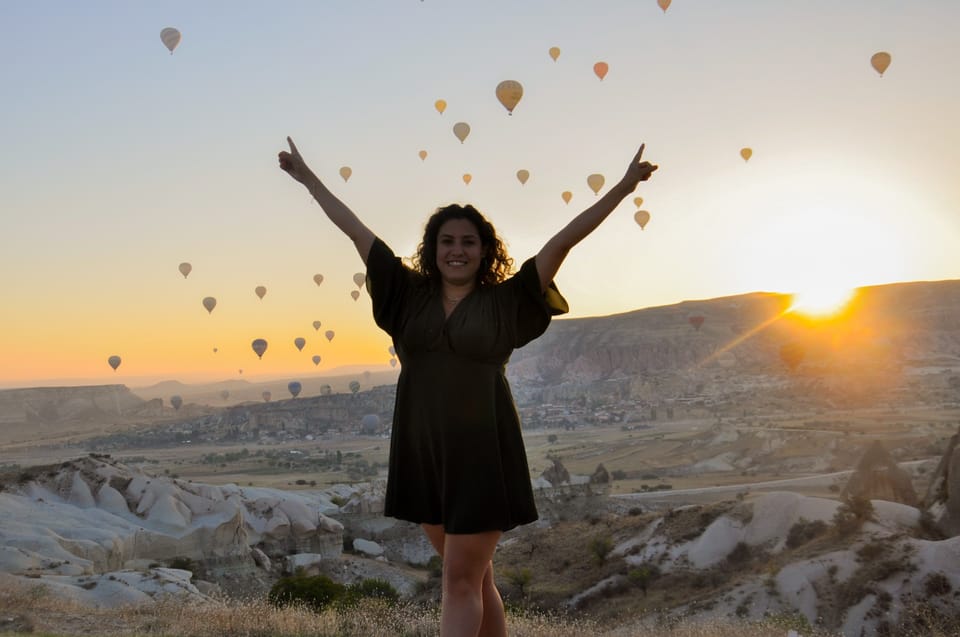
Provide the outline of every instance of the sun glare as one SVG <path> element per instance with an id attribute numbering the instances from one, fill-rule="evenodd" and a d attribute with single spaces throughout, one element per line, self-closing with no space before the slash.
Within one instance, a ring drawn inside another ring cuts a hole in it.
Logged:
<path id="1" fill-rule="evenodd" d="M 814 289 L 798 292 L 794 294 L 789 311 L 812 317 L 822 318 L 831 316 L 843 310 L 852 297 L 855 290 L 845 287 L 824 285 Z"/>

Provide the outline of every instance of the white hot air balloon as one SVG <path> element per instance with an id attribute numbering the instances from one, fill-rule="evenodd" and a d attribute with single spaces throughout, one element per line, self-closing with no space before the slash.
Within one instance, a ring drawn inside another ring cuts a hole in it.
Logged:
<path id="1" fill-rule="evenodd" d="M 169 50 L 171 55 L 180 42 L 181 38 L 181 33 L 176 28 L 168 27 L 161 30 L 160 37 L 163 44 Z"/>

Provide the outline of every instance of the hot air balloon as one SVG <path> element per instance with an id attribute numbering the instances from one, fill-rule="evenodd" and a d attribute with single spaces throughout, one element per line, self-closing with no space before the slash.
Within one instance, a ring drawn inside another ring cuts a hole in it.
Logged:
<path id="1" fill-rule="evenodd" d="M 306 340 L 302 337 L 298 337 L 294 339 L 294 343 L 298 351 L 303 351 L 302 350 L 306 343 Z"/>
<path id="2" fill-rule="evenodd" d="M 352 169 L 347 166 L 342 166 L 339 171 L 340 176 L 347 182 L 352 174 Z"/>
<path id="3" fill-rule="evenodd" d="M 179 410 L 182 404 L 182 397 L 178 395 L 174 395 L 170 397 L 170 402 L 175 410 Z"/>
<path id="4" fill-rule="evenodd" d="M 605 62 L 601 61 L 595 64 L 593 68 L 596 75 L 602 81 L 606 75 L 609 69 L 609 65 Z"/>
<path id="5" fill-rule="evenodd" d="M 333 342 L 332 341 L 336 333 L 332 330 L 328 330 L 325 332 L 325 336 L 329 342 Z"/>
<path id="6" fill-rule="evenodd" d="M 740 150 L 740 154 L 744 161 L 748 161 L 752 155 L 752 149 L 748 147 L 745 147 Z"/>
<path id="7" fill-rule="evenodd" d="M 360 381 L 354 380 L 349 382 L 349 387 L 350 391 L 354 394 L 355 394 L 359 391 L 361 386 L 359 382 Z"/>
<path id="8" fill-rule="evenodd" d="M 324 278 L 322 274 L 316 274 L 312 277 L 317 286 L 320 286 L 322 283 Z"/>
<path id="9" fill-rule="evenodd" d="M 312 325 L 317 332 L 321 326 L 321 322 L 318 320 L 314 321 L 313 321 Z"/>
<path id="10" fill-rule="evenodd" d="M 463 174 L 462 179 L 466 185 L 469 185 L 472 179 L 472 175 L 468 173 L 464 173 L 466 174 Z"/>
<path id="11" fill-rule="evenodd" d="M 395 367 L 397 364 L 397 360 L 396 358 L 392 358 L 391 357 L 390 362 L 391 367 Z"/>
<path id="12" fill-rule="evenodd" d="M 705 317 L 701 315 L 692 315 L 688 318 L 688 322 L 693 326 L 696 331 L 700 331 L 699 330 L 704 322 Z"/>
<path id="13" fill-rule="evenodd" d="M 447 105 L 446 100 L 440 99 L 435 102 L 435 107 L 437 111 L 442 115 L 445 110 Z"/>
<path id="14" fill-rule="evenodd" d="M 353 290 L 349 293 L 355 302 L 359 299 L 360 293 L 358 290 Z"/>
<path id="15" fill-rule="evenodd" d="M 262 397 L 264 401 L 265 402 L 269 402 L 271 399 L 272 395 L 270 391 L 266 390 L 262 392 Z"/>
<path id="16" fill-rule="evenodd" d="M 358 272 L 353 275 L 353 281 L 358 288 L 362 288 L 366 280 L 366 276 L 363 272 Z"/>
<path id="17" fill-rule="evenodd" d="M 642 204 L 643 202 L 643 198 L 638 196 L 633 199 L 634 204 L 639 208 Z"/>
<path id="18" fill-rule="evenodd" d="M 288 390 L 295 399 L 298 396 L 302 389 L 301 383 L 297 381 L 291 381 L 288 385 Z"/>
<path id="19" fill-rule="evenodd" d="M 189 262 L 180 263 L 178 267 L 179 271 L 185 279 L 189 275 L 192 270 L 192 266 Z"/>
<path id="20" fill-rule="evenodd" d="M 418 154 L 421 160 L 425 160 L 428 154 L 426 150 L 420 150 Z"/>
<path id="21" fill-rule="evenodd" d="M 121 363 L 121 357 L 116 355 L 108 357 L 108 364 L 112 367 L 115 372 Z"/>
<path id="22" fill-rule="evenodd" d="M 229 390 L 223 389 L 220 393 L 220 395 L 223 400 L 227 400 L 229 398 L 230 394 Z"/>
<path id="23" fill-rule="evenodd" d="M 456 137 L 463 143 L 469 134 L 470 132 L 470 126 L 465 122 L 457 122 L 453 127 L 453 131 Z"/>
<path id="24" fill-rule="evenodd" d="M 791 372 L 795 370 L 803 359 L 805 355 L 805 349 L 801 344 L 794 342 L 789 342 L 781 346 L 780 351 L 781 360 L 785 363 Z"/>
<path id="25" fill-rule="evenodd" d="M 172 55 L 174 50 L 178 45 L 181 39 L 181 33 L 176 28 L 168 27 L 161 30 L 160 36 L 162 42 Z"/>
<path id="26" fill-rule="evenodd" d="M 213 353 L 217 353 L 218 352 L 218 348 L 216 347 L 213 348 Z"/>
<path id="27" fill-rule="evenodd" d="M 262 301 L 262 299 L 265 295 L 267 291 L 265 287 L 263 286 L 258 286 L 254 289 L 256 294 Z"/>
<path id="28" fill-rule="evenodd" d="M 669 7 L 671 3 L 671 0 L 657 0 L 658 5 L 663 11 L 665 13 Z"/>
<path id="29" fill-rule="evenodd" d="M 640 225 L 641 229 L 644 229 L 646 224 L 650 221 L 650 213 L 645 210 L 640 210 L 635 213 L 634 218 L 637 224 Z"/>
<path id="30" fill-rule="evenodd" d="M 549 54 L 553 61 L 557 61 L 558 58 L 561 52 L 559 47 L 554 46 L 549 49 Z"/>
<path id="31" fill-rule="evenodd" d="M 213 309 L 217 306 L 217 300 L 213 297 L 206 297 L 202 299 L 202 304 L 205 309 L 207 309 L 208 313 L 212 313 Z"/>
<path id="32" fill-rule="evenodd" d="M 599 174 L 592 174 L 587 177 L 587 182 L 589 187 L 593 190 L 595 194 L 598 194 L 600 189 L 602 188 L 605 182 L 603 175 Z"/>
<path id="33" fill-rule="evenodd" d="M 311 359 L 315 366 L 318 366 L 321 361 L 321 357 L 318 355 L 314 355 Z"/>
<path id="34" fill-rule="evenodd" d="M 892 60 L 890 53 L 880 51 L 876 53 L 872 56 L 870 61 L 873 68 L 879 73 L 881 77 L 889 66 Z"/>
<path id="35" fill-rule="evenodd" d="M 330 385 L 326 384 L 322 385 L 321 384 L 320 391 L 321 395 L 325 396 L 329 396 L 332 392 L 332 389 Z"/>
<path id="36" fill-rule="evenodd" d="M 562 198 L 565 203 L 569 204 L 569 203 L 572 198 L 572 193 L 569 191 L 564 191 L 561 195 Z"/>
<path id="37" fill-rule="evenodd" d="M 238 374 L 241 375 L 243 374 L 243 369 L 241 368 L 242 369 L 238 369 Z"/>
<path id="38" fill-rule="evenodd" d="M 496 90 L 496 97 L 507 110 L 511 116 L 514 109 L 522 97 L 523 93 L 522 85 L 518 82 L 513 80 L 504 80 L 497 85 Z"/>
<path id="39" fill-rule="evenodd" d="M 518 180 L 523 186 L 529 178 L 529 171 L 525 170 L 526 169 L 522 169 L 517 171 L 516 175 Z"/>
<path id="40" fill-rule="evenodd" d="M 388 352 L 389 352 L 391 356 L 396 356 L 396 352 L 394 346 L 392 346 L 392 345 L 388 347 Z"/>
<path id="41" fill-rule="evenodd" d="M 258 358 L 262 358 L 263 353 L 265 352 L 268 346 L 267 341 L 264 339 L 259 338 L 252 341 L 252 348 L 258 356 Z"/>

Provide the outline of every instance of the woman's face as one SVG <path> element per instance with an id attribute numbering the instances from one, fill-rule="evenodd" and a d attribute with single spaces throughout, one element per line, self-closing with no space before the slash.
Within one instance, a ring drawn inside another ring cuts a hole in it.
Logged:
<path id="1" fill-rule="evenodd" d="M 484 255 L 484 251 L 477 228 L 472 222 L 466 219 L 451 219 L 442 224 L 438 230 L 437 241 L 437 267 L 443 281 L 456 285 L 464 285 L 475 281 Z"/>

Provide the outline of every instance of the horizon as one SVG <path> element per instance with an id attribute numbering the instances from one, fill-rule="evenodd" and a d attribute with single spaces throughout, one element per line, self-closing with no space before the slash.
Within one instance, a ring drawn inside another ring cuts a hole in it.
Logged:
<path id="1" fill-rule="evenodd" d="M 908 6 L 892 2 L 725 3 L 675 2 L 664 12 L 654 0 L 612 0 L 599 8 L 568 0 L 533 0 L 521 11 L 505 0 L 476 5 L 421 2 L 328 5 L 298 0 L 283 9 L 184 2 L 147 7 L 108 0 L 88 6 L 57 0 L 51 5 L 2 4 L 0 16 L 10 33 L 0 44 L 0 78 L 13 97 L 0 105 L 7 151 L 0 160 L 0 232 L 6 237 L 0 268 L 8 273 L 0 340 L 0 388 L 63 380 L 296 377 L 391 363 L 390 340 L 373 322 L 366 292 L 353 277 L 364 269 L 351 243 L 326 219 L 304 189 L 276 166 L 289 134 L 321 180 L 400 256 L 413 254 L 429 212 L 449 202 L 471 202 L 491 220 L 518 266 L 597 196 L 587 175 L 604 175 L 603 193 L 618 180 L 641 141 L 659 170 L 568 256 L 555 281 L 572 308 L 565 321 L 766 291 L 806 298 L 837 298 L 856 287 L 960 279 L 960 189 L 960 129 L 950 125 L 960 104 L 952 63 L 960 57 L 960 3 L 943 0 Z M 503 79 L 520 82 L 524 93 L 510 113 L 494 92 Z M 159 38 L 163 27 L 178 28 L 183 38 L 171 52 Z M 882 50 L 892 55 L 889 68 L 872 67 L 871 57 Z M 459 141 L 452 129 L 457 121 L 470 124 L 470 135 Z M 250 346 L 261 337 L 270 345 L 260 360 Z M 641 209 L 650 214 L 642 228 L 633 215 Z M 115 372 L 106 361 L 121 357 Z"/>

